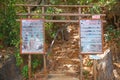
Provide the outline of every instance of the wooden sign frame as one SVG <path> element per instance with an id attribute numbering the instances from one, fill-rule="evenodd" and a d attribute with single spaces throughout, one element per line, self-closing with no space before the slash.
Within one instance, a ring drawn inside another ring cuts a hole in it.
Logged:
<path id="1" fill-rule="evenodd" d="M 44 24 L 44 20 L 42 19 L 21 19 L 20 35 L 20 53 L 23 54 L 45 54 L 45 33 Z"/>
<path id="2" fill-rule="evenodd" d="M 80 41 L 80 54 L 99 54 L 103 53 L 103 27 L 102 20 L 100 19 L 82 19 L 80 20 L 79 21 L 80 28 L 79 29 Z"/>

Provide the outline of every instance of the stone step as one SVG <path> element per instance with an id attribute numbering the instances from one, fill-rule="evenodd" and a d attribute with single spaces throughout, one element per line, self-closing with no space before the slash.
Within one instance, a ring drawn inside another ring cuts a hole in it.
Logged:
<path id="1" fill-rule="evenodd" d="M 80 60 L 78 59 L 72 59 L 65 57 L 57 57 L 53 59 L 57 61 L 54 62 L 58 62 L 54 64 L 59 64 L 57 63 L 62 64 L 79 64 L 80 62 Z"/>
<path id="2" fill-rule="evenodd" d="M 80 80 L 77 78 L 72 76 L 68 76 L 64 74 L 48 74 L 47 76 L 43 77 L 36 77 L 36 80 Z"/>
<path id="3" fill-rule="evenodd" d="M 79 62 L 80 62 L 80 59 L 73 59 L 62 57 L 57 57 L 56 60 L 66 61 Z"/>

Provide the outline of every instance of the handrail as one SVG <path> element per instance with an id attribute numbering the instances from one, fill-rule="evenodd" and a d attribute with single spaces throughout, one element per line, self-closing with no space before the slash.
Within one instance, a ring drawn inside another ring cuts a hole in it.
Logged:
<path id="1" fill-rule="evenodd" d="M 49 48 L 47 52 L 47 55 L 51 53 L 51 50 L 54 44 L 56 39 L 57 39 L 58 34 L 64 30 L 66 29 L 64 28 L 67 27 L 70 23 L 67 23 L 65 26 L 66 27 L 59 28 L 61 29 L 57 30 L 57 32 L 52 42 L 51 43 Z M 63 33 L 62 36 L 63 38 Z"/>

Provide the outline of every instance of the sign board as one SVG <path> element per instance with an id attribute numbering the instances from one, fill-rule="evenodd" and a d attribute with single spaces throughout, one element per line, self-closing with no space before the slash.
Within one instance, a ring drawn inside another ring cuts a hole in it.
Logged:
<path id="1" fill-rule="evenodd" d="M 80 36 L 80 49 L 81 47 L 80 52 L 82 54 L 96 54 L 103 53 L 103 29 L 101 20 L 97 19 L 83 19 L 79 21 L 80 25 L 80 32 L 79 30 L 80 34 L 79 32 Z"/>
<path id="2" fill-rule="evenodd" d="M 92 59 L 98 60 L 102 58 L 98 55 L 89 55 L 89 58 Z"/>
<path id="3" fill-rule="evenodd" d="M 94 15 L 93 14 L 92 19 L 100 19 L 100 15 Z"/>
<path id="4" fill-rule="evenodd" d="M 22 19 L 21 22 L 21 31 L 20 29 L 21 35 L 20 33 L 21 37 L 21 43 L 20 48 L 21 54 L 38 54 L 42 53 L 43 55 L 44 51 L 45 47 L 44 49 L 45 44 L 43 43 L 45 43 L 45 39 L 44 34 L 45 33 L 44 30 L 44 20 L 40 19 Z"/>
<path id="5" fill-rule="evenodd" d="M 103 54 L 90 55 L 89 56 L 90 59 L 96 59 L 94 60 L 102 59 L 107 55 L 110 53 L 110 49 L 109 48 L 107 49 L 103 52 Z"/>

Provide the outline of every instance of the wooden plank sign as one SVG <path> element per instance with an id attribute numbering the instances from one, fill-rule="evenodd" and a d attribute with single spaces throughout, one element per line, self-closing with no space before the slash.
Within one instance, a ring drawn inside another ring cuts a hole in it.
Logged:
<path id="1" fill-rule="evenodd" d="M 83 19 L 79 21 L 80 25 L 80 33 L 79 31 L 80 37 L 80 49 L 81 47 L 80 52 L 82 54 L 96 54 L 103 53 L 103 32 L 102 21 L 99 19 Z"/>
<path id="2" fill-rule="evenodd" d="M 44 30 L 44 20 L 40 19 L 21 19 L 21 31 L 20 29 L 21 34 L 20 32 L 21 38 L 21 47 L 20 45 L 21 54 L 43 54 L 44 52 L 44 51 L 45 47 L 44 49 L 45 44 L 43 43 L 45 43 L 45 39 L 44 34 L 45 33 Z"/>

